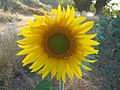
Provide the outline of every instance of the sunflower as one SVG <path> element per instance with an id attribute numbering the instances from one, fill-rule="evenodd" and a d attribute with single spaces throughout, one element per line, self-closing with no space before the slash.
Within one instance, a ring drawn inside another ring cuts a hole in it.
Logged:
<path id="1" fill-rule="evenodd" d="M 90 30 L 93 27 L 94 23 L 94 21 L 82 22 L 86 20 L 86 17 L 82 16 L 78 17 L 75 17 L 75 12 L 74 7 L 70 8 L 68 4 L 66 11 L 63 7 L 62 8 L 59 4 L 57 9 L 53 9 L 51 10 L 49 16 L 42 8 L 41 10 L 44 15 L 45 16 L 42 16 L 34 15 L 35 19 L 34 21 L 30 20 L 28 21 L 29 25 L 21 28 L 22 32 L 21 32 L 17 35 L 21 35 L 25 37 L 21 40 L 17 41 L 19 47 L 23 49 L 16 55 L 26 55 L 26 57 L 22 60 L 23 66 L 28 65 L 26 64 L 30 64 L 32 65 L 28 68 L 31 69 L 31 72 L 35 72 L 38 74 L 42 74 L 42 79 L 44 79 L 50 72 L 51 78 L 55 77 L 55 75 L 57 80 L 62 79 L 65 83 L 66 81 L 66 74 L 71 80 L 75 74 L 80 80 L 82 77 L 82 72 L 81 68 L 85 69 L 86 70 L 90 70 L 92 69 L 82 63 L 84 62 L 93 63 L 97 60 L 89 60 L 85 57 L 90 54 L 98 54 L 98 50 L 96 50 L 91 46 L 98 45 L 99 45 L 99 42 L 92 40 L 96 35 L 97 34 L 86 34 L 86 32 Z"/>

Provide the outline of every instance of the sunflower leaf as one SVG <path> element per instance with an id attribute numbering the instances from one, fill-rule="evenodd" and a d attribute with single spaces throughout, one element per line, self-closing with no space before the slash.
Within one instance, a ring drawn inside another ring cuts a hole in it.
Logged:
<path id="1" fill-rule="evenodd" d="M 52 81 L 50 79 L 46 78 L 47 79 L 40 80 L 40 81 L 34 89 L 35 90 L 56 90 L 56 88 L 52 86 Z"/>

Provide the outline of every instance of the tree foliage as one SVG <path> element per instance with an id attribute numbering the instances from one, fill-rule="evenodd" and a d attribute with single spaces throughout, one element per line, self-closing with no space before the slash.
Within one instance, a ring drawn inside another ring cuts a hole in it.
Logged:
<path id="1" fill-rule="evenodd" d="M 74 0 L 76 6 L 79 11 L 82 12 L 83 10 L 86 11 L 90 11 L 90 7 L 92 3 L 93 0 Z M 94 11 L 96 11 L 95 14 L 97 15 L 101 15 L 102 11 L 102 9 L 106 4 L 107 6 L 107 2 L 108 4 L 110 0 L 96 0 L 96 3 L 94 5 L 96 10 Z"/>
<path id="2" fill-rule="evenodd" d="M 83 10 L 88 11 L 90 11 L 90 5 L 92 4 L 92 0 L 74 0 L 76 6 L 79 11 L 82 12 Z"/>
<path id="3" fill-rule="evenodd" d="M 105 89 L 106 90 L 119 90 L 120 88 L 119 83 L 120 83 L 119 79 L 120 75 L 120 64 L 119 66 L 120 62 L 120 27 L 119 23 L 120 21 L 120 17 L 115 18 L 109 17 L 100 17 L 100 21 L 95 25 L 94 29 L 96 32 L 94 33 L 98 33 L 97 37 L 95 38 L 100 42 L 99 49 L 100 51 L 98 57 L 97 55 L 98 61 L 95 65 L 94 68 L 96 70 L 97 74 L 97 78 L 102 78 L 101 81 L 103 84 L 101 85 L 102 87 L 103 88 L 99 90 L 101 90 Z M 99 85 L 101 83 L 99 82 L 98 82 Z M 95 82 L 97 83 L 97 81 Z"/>

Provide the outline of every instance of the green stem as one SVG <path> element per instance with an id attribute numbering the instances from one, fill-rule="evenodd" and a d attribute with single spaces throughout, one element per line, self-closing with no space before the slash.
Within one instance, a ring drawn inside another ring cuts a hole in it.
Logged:
<path id="1" fill-rule="evenodd" d="M 64 90 L 64 83 L 62 79 L 60 79 L 59 82 L 59 90 Z"/>

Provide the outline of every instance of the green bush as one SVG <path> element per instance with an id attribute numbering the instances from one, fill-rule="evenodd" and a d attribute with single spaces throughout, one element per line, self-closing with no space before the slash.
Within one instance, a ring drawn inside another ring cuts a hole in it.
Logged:
<path id="1" fill-rule="evenodd" d="M 116 60 L 119 62 L 120 62 L 120 27 L 119 23 L 120 21 L 120 17 L 117 18 L 112 21 L 112 27 L 113 25 L 112 30 L 113 30 L 112 33 L 112 41 L 114 41 L 114 45 L 113 43 L 114 46 L 114 50 L 115 48 L 113 56 L 115 59 Z"/>
<path id="2" fill-rule="evenodd" d="M 96 33 L 98 33 L 97 40 L 98 38 L 98 42 L 99 40 L 101 44 L 100 44 L 99 48 L 100 52 L 100 57 L 102 54 L 102 56 L 101 60 L 103 57 L 109 60 L 113 59 L 118 62 L 120 62 L 120 56 L 119 58 L 120 52 L 120 27 L 119 23 L 120 21 L 120 17 L 115 18 L 107 17 L 101 17 L 99 23 L 97 23 L 94 29 L 95 29 Z"/>
<path id="3" fill-rule="evenodd" d="M 119 84 L 120 82 L 120 53 L 120 27 L 119 23 L 120 21 L 120 17 L 115 18 L 107 17 L 101 17 L 99 21 L 95 26 L 94 29 L 97 34 L 98 32 L 98 36 L 95 38 L 100 42 L 99 49 L 100 51 L 98 57 L 97 55 L 98 61 L 95 65 L 94 68 L 97 73 L 96 77 L 100 78 L 101 81 L 98 81 L 95 82 L 99 82 L 97 83 L 100 84 L 100 82 L 101 82 L 101 86 L 103 88 L 99 90 L 119 90 L 120 88 Z"/>

